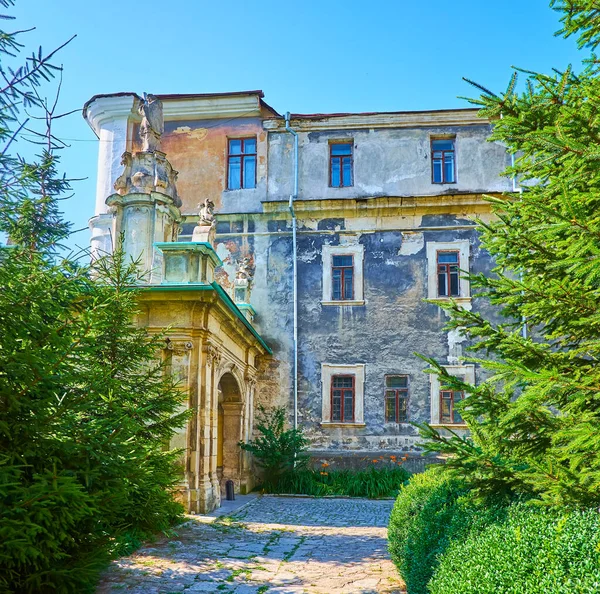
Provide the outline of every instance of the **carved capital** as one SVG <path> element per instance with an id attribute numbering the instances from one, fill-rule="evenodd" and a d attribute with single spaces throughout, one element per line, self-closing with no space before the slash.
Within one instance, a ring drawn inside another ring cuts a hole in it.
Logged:
<path id="1" fill-rule="evenodd" d="M 211 366 L 215 368 L 219 366 L 221 361 L 221 354 L 217 347 L 211 344 L 207 344 L 209 345 L 205 345 L 204 350 L 207 355 L 208 362 Z"/>
<path id="2" fill-rule="evenodd" d="M 176 355 L 180 356 L 193 349 L 193 342 L 189 340 L 171 339 L 167 337 L 165 341 L 165 349 L 171 352 Z"/>

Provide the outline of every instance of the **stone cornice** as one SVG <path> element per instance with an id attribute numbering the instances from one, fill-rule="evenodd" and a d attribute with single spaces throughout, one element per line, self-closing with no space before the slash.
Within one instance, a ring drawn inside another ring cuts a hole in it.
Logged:
<path id="1" fill-rule="evenodd" d="M 172 98 L 166 97 L 162 98 L 164 120 L 168 121 L 223 118 L 230 117 L 256 117 L 261 115 L 261 102 L 259 93 L 241 94 Z M 140 118 L 135 109 L 141 97 L 134 93 L 119 93 L 111 95 L 101 95 L 93 97 L 84 105 L 83 116 L 98 136 L 103 123 L 110 120 L 124 117 L 129 117 L 137 122 Z"/>
<path id="2" fill-rule="evenodd" d="M 468 109 L 453 110 L 426 111 L 354 114 L 325 114 L 312 116 L 293 115 L 291 121 L 291 127 L 297 131 L 339 130 L 348 129 L 375 128 L 405 128 L 441 126 L 452 126 L 485 125 L 490 121 L 477 117 L 478 110 Z M 281 119 L 268 119 L 263 122 L 263 126 L 267 131 L 280 132 L 285 132 L 285 122 Z"/>
<path id="3" fill-rule="evenodd" d="M 133 110 L 137 99 L 137 95 L 128 93 L 105 97 L 101 96 L 93 99 L 86 103 L 83 109 L 83 116 L 98 137 L 100 136 L 100 130 L 106 122 L 118 119 L 126 119 L 133 115 Z"/>

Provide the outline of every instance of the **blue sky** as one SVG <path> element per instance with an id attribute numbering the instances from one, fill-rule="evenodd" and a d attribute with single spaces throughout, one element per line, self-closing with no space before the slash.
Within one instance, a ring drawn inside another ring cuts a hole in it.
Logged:
<path id="1" fill-rule="evenodd" d="M 474 90 L 461 80 L 464 75 L 494 90 L 505 89 L 512 65 L 545 72 L 582 61 L 574 40 L 553 37 L 559 26 L 558 15 L 548 7 L 548 0 L 409 0 L 305 0 L 299 3 L 233 0 L 209 3 L 196 0 L 103 0 L 94 4 L 77 0 L 19 0 L 11 13 L 18 18 L 14 23 L 3 21 L 4 27 L 23 29 L 33 26 L 37 29 L 21 38 L 30 50 L 40 44 L 48 51 L 77 33 L 77 38 L 56 58 L 65 68 L 61 100 L 63 112 L 80 108 L 93 94 L 126 91 L 161 93 L 195 93 L 263 89 L 266 101 L 280 112 L 380 111 L 437 109 L 467 106 L 456 96 L 473 95 Z M 97 140 L 78 112 L 62 120 L 57 133 L 72 146 L 63 153 L 63 166 L 70 178 L 87 178 L 75 184 L 75 196 L 64 204 L 65 217 L 77 228 L 87 227 L 87 220 L 94 212 Z M 87 230 L 72 237 L 71 245 L 88 245 Z"/>

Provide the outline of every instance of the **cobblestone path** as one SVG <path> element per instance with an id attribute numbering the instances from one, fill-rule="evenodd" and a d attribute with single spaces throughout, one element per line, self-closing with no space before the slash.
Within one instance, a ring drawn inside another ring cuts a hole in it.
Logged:
<path id="1" fill-rule="evenodd" d="M 252 501 L 231 516 L 216 518 L 194 515 L 179 531 L 175 541 L 165 539 L 141 549 L 131 556 L 114 561 L 99 585 L 98 594 L 125 592 L 140 594 L 193 593 L 204 592 L 246 594 L 335 594 L 400 593 L 405 591 L 387 552 L 386 527 L 393 501 L 262 497 Z"/>

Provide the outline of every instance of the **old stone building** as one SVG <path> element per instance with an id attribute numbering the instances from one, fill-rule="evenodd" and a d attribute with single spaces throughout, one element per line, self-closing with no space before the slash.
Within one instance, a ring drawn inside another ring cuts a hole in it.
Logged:
<path id="1" fill-rule="evenodd" d="M 84 116 L 100 140 L 96 210 L 90 222 L 93 253 L 109 252 L 118 234 L 123 232 L 126 248 L 147 273 L 140 323 L 154 330 L 170 327 L 165 353 L 189 393 L 189 405 L 198 412 L 177 443 L 187 448 L 185 484 L 190 509 L 204 510 L 218 505 L 223 479 L 233 478 L 240 489 L 252 487 L 251 465 L 236 444 L 251 435 L 255 406 L 286 404 L 291 420 L 307 431 L 314 457 L 335 459 L 415 452 L 418 437 L 411 421 L 462 427 L 453 403 L 463 395 L 442 390 L 415 352 L 436 358 L 452 372 L 476 381 L 478 370 L 461 362 L 464 345 L 456 332 L 443 332 L 445 315 L 436 304 L 423 301 L 453 299 L 471 308 L 470 286 L 459 270 L 488 271 L 491 258 L 480 249 L 473 218 L 491 216 L 482 195 L 510 191 L 510 182 L 498 174 L 508 165 L 505 147 L 487 141 L 491 126 L 470 109 L 414 112 L 290 115 L 284 117 L 263 101 L 260 90 L 240 93 L 148 96 L 146 100 L 131 92 L 96 96 L 85 104 Z"/>

